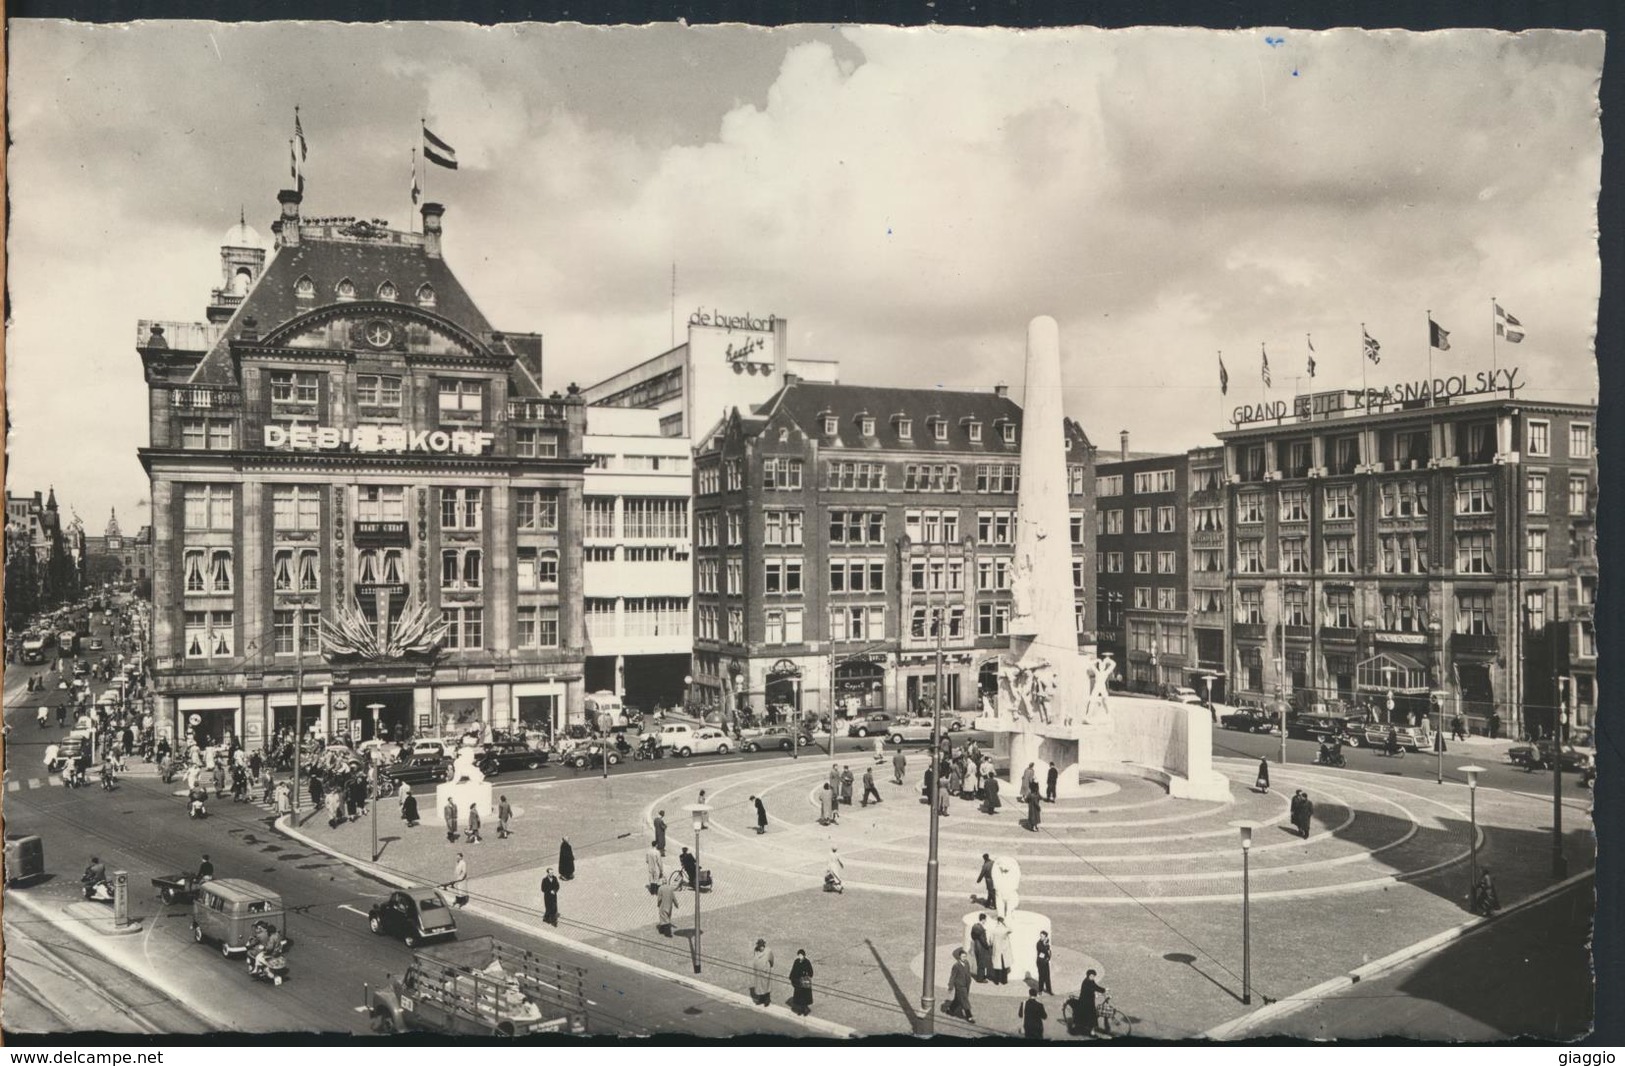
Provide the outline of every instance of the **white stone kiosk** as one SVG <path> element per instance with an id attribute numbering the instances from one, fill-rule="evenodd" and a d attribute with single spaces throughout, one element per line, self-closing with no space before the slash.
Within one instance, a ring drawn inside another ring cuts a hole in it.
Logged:
<path id="1" fill-rule="evenodd" d="M 1086 770 L 1136 774 L 1163 782 L 1173 797 L 1224 802 L 1229 800 L 1228 780 L 1211 768 L 1210 718 L 1205 708 L 1156 700 L 1109 700 L 1106 685 L 1115 665 L 1110 658 L 1087 659 L 1078 651 L 1074 610 L 1059 339 L 1056 321 L 1043 315 L 1028 325 L 1016 539 L 1009 634 L 1011 647 L 1001 663 L 998 699 L 976 725 L 995 734 L 995 754 L 1009 759 L 1009 780 L 1017 782 L 1028 763 L 1034 763 L 1037 779 L 1043 781 L 1050 761 L 1060 770 L 1057 798 L 1076 797 L 1086 792 Z"/>

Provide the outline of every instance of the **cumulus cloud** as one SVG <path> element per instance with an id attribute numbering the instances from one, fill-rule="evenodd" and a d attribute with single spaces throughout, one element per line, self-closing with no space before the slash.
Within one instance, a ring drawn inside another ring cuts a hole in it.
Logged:
<path id="1" fill-rule="evenodd" d="M 1603 51 L 1600 34 L 1094 30 L 644 28 L 153 24 L 95 27 L 21 21 L 12 23 L 13 480 L 21 487 L 53 478 L 90 512 L 140 495 L 144 400 L 132 342 L 135 317 L 196 318 L 216 275 L 216 242 L 242 205 L 263 232 L 285 183 L 292 107 L 300 103 L 311 145 L 309 211 L 405 219 L 408 154 L 421 116 L 457 147 L 463 170 L 429 172 L 432 196 L 447 203 L 447 256 L 498 328 L 545 332 L 548 387 L 590 381 L 663 349 L 671 336 L 671 265 L 677 264 L 679 322 L 696 304 L 787 316 L 796 355 L 841 359 L 845 381 L 978 387 L 1019 380 L 1025 320 L 1045 312 L 1062 322 L 1071 412 L 1102 442 L 1128 427 L 1138 447 L 1182 449 L 1209 441 L 1237 394 L 1257 392 L 1257 347 L 1268 343 L 1280 397 L 1302 373 L 1305 334 L 1315 336 L 1320 388 L 1359 385 L 1361 323 L 1383 341 L 1387 377 L 1420 376 L 1426 365 L 1425 310 L 1452 329 L 1452 367 L 1487 364 L 1492 294 L 1530 327 L 1517 357 L 1535 395 L 1582 401 L 1596 395 L 1591 343 L 1599 281 L 1594 230 L 1601 147 L 1594 96 Z M 1215 353 L 1225 351 L 1232 397 L 1218 397 Z M 61 437 L 98 442 L 78 456 L 52 446 Z"/>

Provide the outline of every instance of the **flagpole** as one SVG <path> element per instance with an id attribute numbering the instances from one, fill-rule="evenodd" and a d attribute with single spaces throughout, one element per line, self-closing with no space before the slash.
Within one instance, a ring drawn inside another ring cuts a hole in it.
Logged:
<path id="1" fill-rule="evenodd" d="M 1366 364 L 1368 360 L 1367 348 L 1365 337 L 1368 336 L 1365 323 L 1361 322 L 1361 328 L 1362 332 L 1360 362 L 1362 373 L 1362 406 L 1369 401 L 1369 389 L 1367 381 L 1367 371 Z"/>
<path id="2" fill-rule="evenodd" d="M 423 181 L 421 187 L 421 192 L 422 202 L 426 203 L 429 202 L 429 195 L 427 191 L 427 175 L 429 168 L 426 164 L 424 170 Z M 420 116 L 420 144 L 422 143 L 424 131 L 426 127 L 426 117 Z"/>
<path id="3" fill-rule="evenodd" d="M 1492 309 L 1492 327 L 1491 331 L 1492 351 L 1492 371 L 1498 369 L 1498 362 L 1497 343 L 1496 339 L 1497 331 L 1496 298 L 1492 295 L 1491 299 Z"/>
<path id="4" fill-rule="evenodd" d="M 1425 313 L 1428 325 L 1427 334 L 1427 353 L 1428 365 L 1429 407 L 1433 404 L 1432 386 L 1434 379 L 1432 364 L 1432 354 L 1433 348 L 1432 339 L 1434 327 L 1430 308 Z"/>

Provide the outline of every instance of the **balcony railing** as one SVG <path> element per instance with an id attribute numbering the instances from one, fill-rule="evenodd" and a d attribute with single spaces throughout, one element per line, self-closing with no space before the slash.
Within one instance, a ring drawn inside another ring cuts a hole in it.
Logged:
<path id="1" fill-rule="evenodd" d="M 1450 638 L 1452 655 L 1494 655 L 1499 651 L 1498 637 L 1494 634 L 1453 633 Z"/>
<path id="2" fill-rule="evenodd" d="M 1320 630 L 1321 639 L 1325 641 L 1353 643 L 1357 640 L 1357 631 L 1356 627 L 1323 626 Z"/>
<path id="3" fill-rule="evenodd" d="M 236 411 L 242 408 L 242 397 L 240 389 L 215 387 L 188 387 L 170 390 L 170 404 L 172 408 L 186 410 L 219 410 Z"/>
<path id="4" fill-rule="evenodd" d="M 1301 640 L 1307 641 L 1312 638 L 1313 627 L 1306 625 L 1295 625 L 1289 624 L 1284 627 L 1285 635 L 1286 639 Z"/>
<path id="5" fill-rule="evenodd" d="M 358 520 L 353 523 L 353 541 L 359 547 L 406 547 L 410 545 L 409 524 L 405 521 Z"/>
<path id="6" fill-rule="evenodd" d="M 1234 637 L 1240 640 L 1263 640 L 1266 635 L 1266 625 L 1261 622 L 1236 622 L 1233 627 Z"/>
<path id="7" fill-rule="evenodd" d="M 513 420 L 563 422 L 566 418 L 566 405 L 558 401 L 547 401 L 531 399 L 508 400 L 508 419 Z"/>

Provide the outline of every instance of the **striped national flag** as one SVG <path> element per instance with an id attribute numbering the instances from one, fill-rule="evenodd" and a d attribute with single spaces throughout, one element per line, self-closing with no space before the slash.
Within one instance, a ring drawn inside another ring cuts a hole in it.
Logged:
<path id="1" fill-rule="evenodd" d="M 422 129 L 424 141 L 423 152 L 425 159 L 447 169 L 458 169 L 455 149 L 443 140 L 438 137 L 424 125 Z"/>
<path id="2" fill-rule="evenodd" d="M 1526 335 L 1518 319 L 1505 311 L 1497 302 L 1494 306 L 1496 335 L 1511 343 L 1520 343 Z"/>

